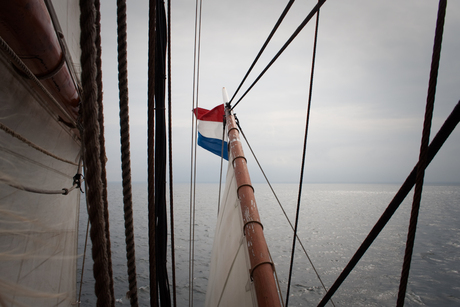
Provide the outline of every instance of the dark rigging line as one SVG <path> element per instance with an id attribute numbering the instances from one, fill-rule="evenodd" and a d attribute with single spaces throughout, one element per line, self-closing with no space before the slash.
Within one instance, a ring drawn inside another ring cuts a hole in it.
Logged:
<path id="1" fill-rule="evenodd" d="M 440 58 L 447 0 L 440 0 L 439 4 L 432 58 L 430 73 L 428 92 L 426 102 L 425 114 L 422 137 L 419 156 L 419 165 L 422 166 L 417 169 L 416 182 L 415 186 L 411 213 L 404 258 L 397 301 L 397 307 L 403 307 L 405 299 L 414 243 L 417 224 L 422 194 L 425 171 L 427 160 L 429 140 L 432 121 L 435 96 L 438 73 Z"/>
<path id="2" fill-rule="evenodd" d="M 271 190 L 278 204 L 284 215 L 292 230 L 294 231 L 294 227 L 291 222 L 278 197 L 276 193 L 264 171 L 255 154 L 244 133 L 235 115 L 236 122 L 241 133 L 258 166 Z M 327 289 L 322 280 L 308 253 L 302 242 L 300 238 L 296 235 L 297 240 L 298 240 L 301 247 L 311 266 L 322 286 L 327 293 Z M 331 303 L 335 306 L 335 305 L 331 299 Z M 280 293 L 281 295 L 281 290 Z M 282 296 L 281 299 L 282 301 Z"/>
<path id="3" fill-rule="evenodd" d="M 273 36 L 282 22 L 284 18 L 290 9 L 295 0 L 290 0 L 278 20 L 259 52 L 240 84 L 235 92 L 232 97 L 229 103 L 231 104 L 231 103 L 237 94 L 243 84 L 252 70 L 255 65 Z"/>
<path id="4" fill-rule="evenodd" d="M 191 156 L 191 175 L 190 182 L 191 180 L 190 191 L 190 222 L 189 245 L 189 306 L 193 306 L 193 296 L 194 262 L 194 244 L 195 230 L 194 226 L 195 222 L 195 206 L 196 184 L 196 174 L 197 136 L 197 120 L 192 111 L 192 133 Z M 194 52 L 193 81 L 192 110 L 198 107 L 199 72 L 200 62 L 200 52 L 201 30 L 201 20 L 202 0 L 196 0 L 195 25 Z"/>
<path id="5" fill-rule="evenodd" d="M 311 19 L 317 12 L 326 1 L 327 0 L 320 0 L 311 11 L 298 27 L 288 40 L 278 52 L 272 59 L 270 62 L 260 74 L 246 91 L 235 104 L 232 108 L 231 110 L 233 110 L 246 95 L 255 85 L 261 78 L 266 72 L 274 63 L 290 44 L 302 30 Z"/>
<path id="6" fill-rule="evenodd" d="M 299 217 L 301 200 L 303 179 L 304 175 L 305 162 L 306 158 L 307 144 L 310 114 L 311 106 L 311 102 L 313 86 L 313 81 L 315 65 L 317 44 L 318 31 L 319 25 L 319 14 L 320 12 L 318 8 L 317 12 L 315 30 L 313 51 L 311 68 L 311 72 L 309 90 L 309 95 L 308 99 L 306 120 L 304 140 L 302 161 L 299 185 L 297 205 L 293 239 L 292 244 L 290 267 L 288 281 L 286 298 L 286 302 L 285 306 L 288 307 L 290 289 L 292 274 L 294 259 L 296 240 L 298 228 L 298 221 Z"/>
<path id="7" fill-rule="evenodd" d="M 341 273 L 329 290 L 325 295 L 318 305 L 318 307 L 323 307 L 334 294 L 353 269 L 382 230 L 391 218 L 400 205 L 411 190 L 415 183 L 417 170 L 420 166 L 419 161 L 415 166 L 389 204 L 381 216 Z M 428 148 L 428 155 L 425 167 L 429 167 L 428 166 L 460 121 L 460 100 L 432 140 Z"/>
<path id="8" fill-rule="evenodd" d="M 174 220 L 173 181 L 172 149 L 172 105 L 171 64 L 171 45 L 172 47 L 171 38 L 171 0 L 167 0 L 167 18 L 168 22 L 167 29 L 168 53 L 168 63 L 167 61 L 168 77 L 168 128 L 169 158 L 169 186 L 170 208 L 171 250 L 172 281 L 173 293 L 173 306 L 176 307 L 177 305 L 176 282 L 176 275 L 175 252 L 175 243 L 174 224 Z"/>

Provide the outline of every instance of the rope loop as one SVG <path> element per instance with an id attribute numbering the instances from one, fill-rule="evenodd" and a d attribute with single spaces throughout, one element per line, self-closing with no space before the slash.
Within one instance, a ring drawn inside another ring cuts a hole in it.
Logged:
<path id="1" fill-rule="evenodd" d="M 273 271 L 275 271 L 275 267 L 273 262 L 269 261 L 263 261 L 261 262 L 256 264 L 253 268 L 249 270 L 250 272 L 250 277 L 252 282 L 253 280 L 253 274 L 255 270 L 256 269 L 260 266 L 264 264 L 270 264 L 272 267 Z"/>
<path id="2" fill-rule="evenodd" d="M 252 224 L 250 223 L 255 223 L 260 225 L 263 231 L 264 228 L 263 225 L 260 221 L 256 220 L 250 220 L 252 221 L 248 221 L 244 224 L 243 229 L 243 233 L 245 237 L 246 235 L 245 230 L 247 225 Z"/>

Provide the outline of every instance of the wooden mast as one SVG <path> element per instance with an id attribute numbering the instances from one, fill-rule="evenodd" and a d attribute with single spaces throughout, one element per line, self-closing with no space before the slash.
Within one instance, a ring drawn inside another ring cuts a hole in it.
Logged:
<path id="1" fill-rule="evenodd" d="M 226 125 L 228 136 L 228 144 L 230 153 L 233 160 L 229 162 L 233 164 L 237 186 L 237 192 L 240 203 L 243 220 L 243 232 L 246 238 L 249 257 L 250 259 L 250 272 L 251 278 L 254 284 L 257 300 L 259 307 L 272 306 L 280 306 L 280 300 L 274 277 L 274 266 L 270 258 L 268 249 L 263 232 L 263 227 L 260 221 L 259 215 L 254 195 L 254 190 L 251 184 L 246 161 L 240 140 L 238 127 L 235 122 L 235 119 L 227 103 L 225 109 L 226 121 Z M 224 100 L 226 95 L 224 88 Z"/>

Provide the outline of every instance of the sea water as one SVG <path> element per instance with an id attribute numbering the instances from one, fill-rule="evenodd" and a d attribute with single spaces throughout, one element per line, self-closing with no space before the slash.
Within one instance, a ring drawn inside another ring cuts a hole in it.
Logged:
<path id="1" fill-rule="evenodd" d="M 298 235 L 308 255 L 305 254 L 297 240 L 289 301 L 289 306 L 316 306 L 325 293 L 310 263 L 310 259 L 326 287 L 330 287 L 346 265 L 392 199 L 399 186 L 388 184 L 305 184 L 303 189 L 299 220 Z M 425 185 L 423 194 L 405 304 L 407 306 L 460 306 L 460 186 Z M 335 306 L 395 306 L 403 259 L 412 199 L 412 191 L 365 255 L 332 298 Z M 197 184 L 196 189 L 194 235 L 193 286 L 193 304 L 198 307 L 204 305 L 215 224 L 217 215 L 219 189 L 218 184 Z M 256 198 L 266 239 L 274 262 L 284 301 L 285 300 L 292 246 L 293 232 L 279 204 L 267 184 L 254 184 Z M 174 207 L 176 270 L 176 286 L 178 306 L 189 306 L 190 224 L 190 187 L 186 183 L 174 186 Z M 108 187 L 112 256 L 116 305 L 130 305 L 126 295 L 128 284 L 124 230 L 122 188 L 120 183 L 110 183 Z M 147 197 L 147 184 L 136 182 L 133 186 L 134 220 L 138 293 L 141 306 L 149 306 L 148 226 Z M 298 192 L 298 184 L 275 184 L 274 189 L 288 218 L 294 224 Z M 92 271 L 91 249 L 88 243 L 81 298 L 82 306 L 94 306 L 96 301 Z M 87 216 L 85 202 L 81 202 L 78 275 L 81 274 Z M 78 276 L 77 293 L 81 283 Z"/>

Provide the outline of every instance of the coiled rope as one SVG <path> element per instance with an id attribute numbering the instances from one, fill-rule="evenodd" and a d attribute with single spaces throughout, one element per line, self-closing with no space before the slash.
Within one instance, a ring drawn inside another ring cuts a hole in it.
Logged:
<path id="1" fill-rule="evenodd" d="M 102 191 L 105 187 L 103 183 L 101 157 L 105 160 L 105 153 L 101 147 L 101 120 L 102 114 L 98 114 L 102 109 L 97 105 L 103 98 L 97 93 L 103 90 L 98 88 L 98 67 L 96 58 L 99 53 L 96 46 L 98 33 L 101 28 L 97 24 L 99 18 L 96 10 L 99 6 L 98 2 L 90 0 L 80 0 L 81 17 L 80 21 L 81 33 L 80 44 L 82 48 L 81 60 L 82 70 L 82 102 L 81 106 L 83 126 L 83 134 L 85 175 L 88 189 L 86 195 L 89 208 L 89 217 L 91 224 L 90 236 L 92 241 L 93 273 L 95 280 L 95 293 L 97 297 L 97 306 L 114 306 L 113 289 L 113 279 L 111 270 L 110 247 L 109 239 L 107 214 Z"/>
<path id="2" fill-rule="evenodd" d="M 126 0 L 117 0 L 117 23 L 118 63 L 118 76 L 120 116 L 120 131 L 121 153 L 122 182 L 123 190 L 123 202 L 126 251 L 127 265 L 129 286 L 129 290 L 128 294 L 131 306 L 138 306 L 137 281 L 136 275 L 135 246 L 133 220 L 132 186 L 131 181 L 130 141 L 129 126 L 129 106 L 127 60 L 127 27 L 126 4 Z"/>
<path id="3" fill-rule="evenodd" d="M 416 230 L 423 187 L 425 170 L 427 164 L 428 148 L 434 105 L 438 72 L 442 42 L 443 31 L 446 11 L 447 0 L 440 0 L 439 3 L 437 19 L 434 42 L 429 82 L 426 105 L 422 137 L 419 158 L 419 166 L 417 169 L 416 181 L 413 200 L 404 258 L 397 301 L 397 307 L 403 307 L 405 298 L 412 256 Z"/>

